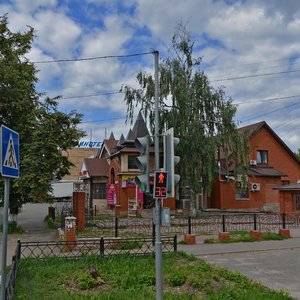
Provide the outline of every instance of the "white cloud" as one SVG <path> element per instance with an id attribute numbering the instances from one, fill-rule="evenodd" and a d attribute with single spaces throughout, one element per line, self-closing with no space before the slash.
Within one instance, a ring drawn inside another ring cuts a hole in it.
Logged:
<path id="1" fill-rule="evenodd" d="M 57 12 L 49 11 L 43 11 L 36 14 L 34 27 L 37 32 L 36 44 L 44 51 L 53 55 L 58 58 L 61 58 L 65 56 L 70 57 L 77 44 L 76 44 L 81 32 L 81 28 L 73 21 L 65 15 L 61 13 Z"/>

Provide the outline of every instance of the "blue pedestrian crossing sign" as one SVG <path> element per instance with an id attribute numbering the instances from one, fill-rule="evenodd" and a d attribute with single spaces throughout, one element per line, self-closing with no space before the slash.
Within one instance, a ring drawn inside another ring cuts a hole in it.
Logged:
<path id="1" fill-rule="evenodd" d="M 1 162 L 0 160 L 1 172 L 2 176 L 5 177 L 19 178 L 19 135 L 18 133 L 3 125 L 1 126 L 0 137 L 1 144 L 0 146 Z"/>

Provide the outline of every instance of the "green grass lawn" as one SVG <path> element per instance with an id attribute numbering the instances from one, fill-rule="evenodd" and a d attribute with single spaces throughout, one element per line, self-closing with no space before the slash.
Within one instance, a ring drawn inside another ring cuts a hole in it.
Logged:
<path id="1" fill-rule="evenodd" d="M 143 300 L 155 299 L 155 258 L 151 256 L 138 257 L 128 256 L 116 256 L 114 257 L 85 257 L 75 260 L 67 260 L 58 258 L 38 259 L 24 259 L 20 260 L 15 290 L 14 299 L 80 299 Z M 293 299 L 284 291 L 276 292 L 250 280 L 245 276 L 212 266 L 195 257 L 180 252 L 164 254 L 163 257 L 164 299 L 192 300 L 207 299 L 215 300 L 220 299 L 256 300 L 260 299 L 277 300 Z"/>
<path id="2" fill-rule="evenodd" d="M 253 242 L 258 241 L 255 239 L 250 237 L 250 231 L 236 230 L 230 232 L 230 239 L 221 241 L 217 238 L 215 237 L 211 237 L 204 240 L 204 243 L 209 243 L 207 244 L 216 243 L 226 243 L 245 242 Z M 270 232 L 263 232 L 260 241 L 275 240 L 282 240 L 285 238 L 280 235 L 281 234 Z"/>

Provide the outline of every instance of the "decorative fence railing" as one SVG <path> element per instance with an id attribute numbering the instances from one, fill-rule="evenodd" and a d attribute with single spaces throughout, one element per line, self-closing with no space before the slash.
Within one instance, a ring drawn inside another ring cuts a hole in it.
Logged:
<path id="1" fill-rule="evenodd" d="M 196 218 L 188 217 L 171 217 L 171 226 L 162 226 L 161 231 L 163 235 L 168 235 L 192 233 L 194 234 L 223 232 L 237 230 L 258 230 L 264 232 L 273 232 L 277 231 L 281 228 L 287 229 L 296 228 L 300 228 L 300 213 L 294 213 L 270 214 L 258 213 L 238 213 L 234 214 L 216 214 L 218 215 L 206 214 Z M 155 234 L 152 219 L 146 218 L 118 218 L 111 216 L 86 216 L 86 231 L 93 232 L 99 236 L 112 236 L 116 237 L 123 236 L 132 236 L 133 234 L 139 236 L 154 236 Z M 78 232 L 79 236 L 84 236 L 87 232 Z"/>
<path id="2" fill-rule="evenodd" d="M 12 259 L 12 263 L 10 267 L 10 270 L 7 277 L 5 289 L 5 300 L 11 300 L 13 299 L 13 295 L 16 277 L 17 275 L 17 267 L 18 261 L 20 258 L 20 245 L 22 244 L 18 240 L 15 252 L 15 254 Z"/>
<path id="3" fill-rule="evenodd" d="M 24 242 L 18 241 L 15 253 L 6 282 L 5 300 L 12 300 L 17 272 L 18 260 L 26 258 L 33 258 L 42 259 L 51 257 L 70 258 L 77 258 L 94 255 L 99 257 L 117 255 L 143 255 L 154 254 L 155 250 L 155 241 L 150 238 L 103 238 L 97 239 L 81 239 L 74 241 L 58 241 L 36 242 Z M 168 252 L 177 251 L 177 237 L 176 235 L 172 237 L 168 236 L 161 237 L 162 248 L 162 252 Z"/>
<path id="4" fill-rule="evenodd" d="M 143 255 L 154 253 L 154 242 L 152 238 L 103 238 L 97 239 L 78 239 L 75 241 L 58 241 L 36 242 L 21 242 L 20 251 L 20 258 L 27 258 L 29 257 L 34 258 L 60 257 L 67 258 L 76 258 L 89 255 L 100 255 L 108 256 L 120 254 Z M 161 237 L 162 245 L 162 251 L 166 252 L 177 251 L 177 236 L 169 237 L 171 236 Z"/>

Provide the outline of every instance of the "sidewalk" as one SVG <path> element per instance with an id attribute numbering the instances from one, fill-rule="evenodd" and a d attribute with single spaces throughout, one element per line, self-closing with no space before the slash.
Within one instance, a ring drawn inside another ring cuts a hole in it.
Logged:
<path id="1" fill-rule="evenodd" d="M 18 225 L 22 226 L 25 230 L 24 234 L 8 234 L 7 247 L 7 267 L 11 264 L 15 251 L 18 239 L 22 241 L 51 241 L 56 239 L 57 230 L 49 229 L 44 222 L 44 219 L 48 212 L 48 204 L 39 203 L 35 204 L 29 203 L 24 205 L 23 206 L 21 212 L 18 216 Z M 2 230 L 0 233 L 0 261 L 2 261 L 2 245 L 3 241 Z M 2 208 L 0 211 L 2 221 Z M 0 271 L 1 273 L 2 264 L 0 264 Z"/>
<path id="2" fill-rule="evenodd" d="M 297 238 L 293 238 L 277 241 L 266 241 L 248 242 L 232 243 L 224 244 L 226 243 L 209 244 L 205 244 L 201 241 L 196 244 L 192 245 L 186 245 L 178 244 L 178 251 L 183 251 L 189 254 L 192 254 L 196 256 L 221 255 L 233 253 L 238 253 L 257 252 L 275 250 L 295 249 L 300 248 L 300 239 L 298 236 Z"/>

